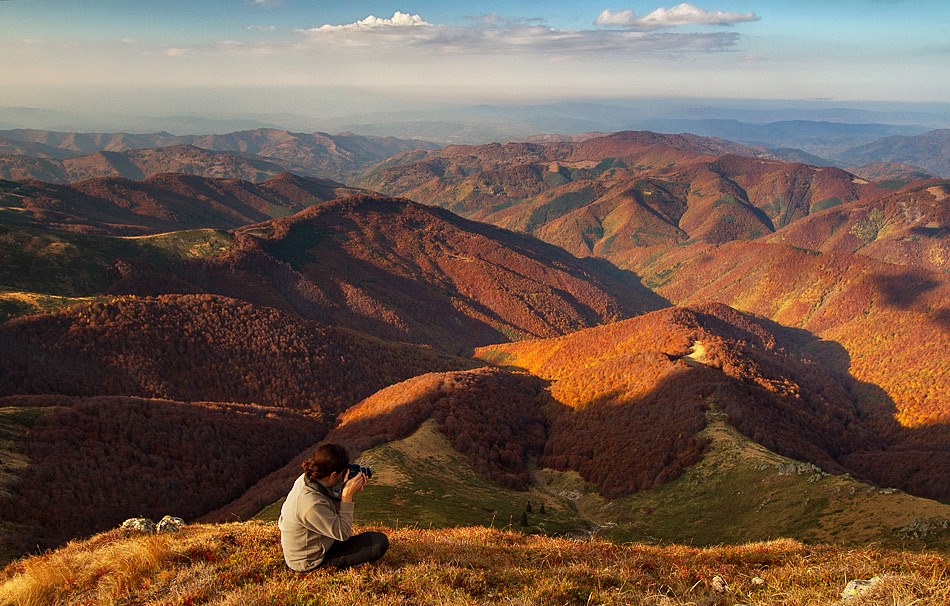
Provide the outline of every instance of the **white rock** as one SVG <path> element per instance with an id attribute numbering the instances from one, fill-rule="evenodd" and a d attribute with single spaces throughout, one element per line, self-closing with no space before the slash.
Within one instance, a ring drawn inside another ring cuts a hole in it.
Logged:
<path id="1" fill-rule="evenodd" d="M 842 600 L 848 600 L 853 599 L 862 595 L 868 591 L 873 587 L 883 581 L 885 577 L 881 576 L 875 576 L 868 580 L 858 579 L 850 581 L 841 594 Z"/>

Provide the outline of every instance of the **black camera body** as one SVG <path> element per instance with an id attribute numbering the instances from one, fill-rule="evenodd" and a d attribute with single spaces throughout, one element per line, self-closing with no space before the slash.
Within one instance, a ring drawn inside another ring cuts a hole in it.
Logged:
<path id="1" fill-rule="evenodd" d="M 361 473 L 365 474 L 368 479 L 372 478 L 373 472 L 372 468 L 368 467 L 364 467 L 358 464 L 349 464 L 349 478 L 352 478 L 356 476 Z"/>

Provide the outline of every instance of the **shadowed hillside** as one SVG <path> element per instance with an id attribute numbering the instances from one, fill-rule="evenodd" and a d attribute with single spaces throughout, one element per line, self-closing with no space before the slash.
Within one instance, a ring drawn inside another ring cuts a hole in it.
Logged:
<path id="1" fill-rule="evenodd" d="M 332 417 L 364 397 L 385 386 L 424 372 L 468 367 L 471 362 L 438 354 L 429 348 L 381 341 L 366 335 L 305 320 L 274 310 L 216 296 L 166 296 L 155 298 L 122 297 L 109 302 L 75 306 L 57 314 L 18 318 L 0 325 L 0 353 L 5 361 L 0 372 L 0 395 L 28 394 L 115 395 L 166 398 L 184 401 L 244 402 L 312 411 Z"/>
<path id="2" fill-rule="evenodd" d="M 130 517 L 146 516 L 158 519 L 171 511 L 190 520 L 238 497 L 260 478 L 273 471 L 325 434 L 326 424 L 321 415 L 253 405 L 182 402 L 122 397 L 19 396 L 0 398 L 0 448 L 5 468 L 0 476 L 1 556 L 5 561 L 23 553 L 60 545 L 68 540 L 113 527 Z"/>

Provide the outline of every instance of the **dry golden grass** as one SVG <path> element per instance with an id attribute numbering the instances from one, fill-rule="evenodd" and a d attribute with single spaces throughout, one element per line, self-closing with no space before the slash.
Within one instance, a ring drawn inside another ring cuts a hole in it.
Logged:
<path id="1" fill-rule="evenodd" d="M 617 545 L 605 542 L 547 538 L 479 527 L 446 530 L 388 529 L 393 547 L 378 565 L 340 572 L 323 570 L 300 576 L 283 565 L 277 529 L 271 524 L 192 525 L 177 535 L 142 537 L 115 530 L 47 554 L 13 563 L 0 574 L 0 600 L 3 604 L 26 605 L 97 604 L 215 605 L 366 604 L 560 604 L 729 605 L 734 604 L 799 606 L 836 603 L 848 580 L 887 574 L 887 579 L 863 597 L 846 603 L 856 605 L 886 604 L 941 605 L 950 602 L 950 572 L 946 556 L 866 548 L 848 551 L 822 546 L 806 546 L 791 540 L 704 549 L 673 546 Z M 720 576 L 729 587 L 724 593 L 714 589 L 713 577 Z"/>

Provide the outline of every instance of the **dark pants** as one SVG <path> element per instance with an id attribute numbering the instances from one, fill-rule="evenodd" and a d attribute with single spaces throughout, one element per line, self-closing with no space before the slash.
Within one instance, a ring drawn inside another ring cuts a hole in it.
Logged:
<path id="1" fill-rule="evenodd" d="M 331 566 L 342 569 L 368 562 L 374 562 L 380 559 L 388 549 L 389 543 L 386 535 L 378 532 L 365 532 L 353 536 L 345 541 L 335 541 L 328 550 L 320 567 Z"/>

